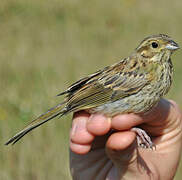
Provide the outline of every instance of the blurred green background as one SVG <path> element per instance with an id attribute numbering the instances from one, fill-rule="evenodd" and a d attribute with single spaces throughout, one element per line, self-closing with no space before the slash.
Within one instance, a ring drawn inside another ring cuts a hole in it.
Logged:
<path id="1" fill-rule="evenodd" d="M 55 120 L 30 134 L 24 138 L 21 142 L 14 146 L 6 147 L 3 144 L 7 139 L 31 120 L 41 113 L 62 100 L 60 97 L 55 97 L 55 95 L 62 91 L 72 82 L 107 65 L 112 64 L 124 57 L 128 56 L 143 38 L 152 34 L 165 33 L 171 36 L 182 46 L 182 1 L 178 0 L 163 0 L 159 1 L 133 0 L 112 1 L 100 0 L 85 1 L 80 0 L 1 0 L 0 9 L 0 121 L 0 180 L 44 180 L 71 179 L 69 173 L 68 147 L 69 135 L 69 128 L 71 124 L 71 115 L 63 118 Z M 182 98 L 181 67 L 182 69 L 181 50 L 173 55 L 175 71 L 173 87 L 167 97 L 174 99 L 178 104 L 182 105 Z M 177 180 L 182 179 L 181 166 L 175 178 Z"/>

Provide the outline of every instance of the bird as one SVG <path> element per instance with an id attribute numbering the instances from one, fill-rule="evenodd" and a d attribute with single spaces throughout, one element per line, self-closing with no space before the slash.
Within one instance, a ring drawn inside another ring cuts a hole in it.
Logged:
<path id="1" fill-rule="evenodd" d="M 68 87 L 65 91 L 61 92 L 58 96 L 64 96 L 64 101 L 57 105 L 38 117 L 22 130 L 16 134 L 5 143 L 5 145 L 14 144 L 20 140 L 21 138 L 34 129 L 51 120 L 58 116 L 61 117 L 69 113 L 84 110 L 90 113 L 100 113 L 110 117 L 112 117 L 118 114 L 131 113 L 143 113 L 147 112 L 158 103 L 161 98 L 168 92 L 172 84 L 173 72 L 173 65 L 171 59 L 171 55 L 179 48 L 178 44 L 167 35 L 163 34 L 158 34 L 156 35 L 152 35 L 147 37 L 142 41 L 139 44 L 127 58 L 123 58 L 118 62 L 102 69 L 77 81 Z M 138 145 L 148 148 L 152 148 L 154 145 L 150 138 L 144 130 L 138 128 L 134 128 L 137 134 Z"/>

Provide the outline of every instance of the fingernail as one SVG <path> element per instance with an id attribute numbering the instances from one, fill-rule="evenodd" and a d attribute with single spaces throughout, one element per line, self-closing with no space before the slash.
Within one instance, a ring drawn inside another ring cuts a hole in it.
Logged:
<path id="1" fill-rule="evenodd" d="M 79 119 L 79 121 L 73 124 L 72 131 L 71 132 L 71 136 L 73 136 L 78 132 L 84 130 L 85 130 L 86 123 L 85 119 Z"/>
<path id="2" fill-rule="evenodd" d="M 74 124 L 72 126 L 71 132 L 71 136 L 74 136 L 76 131 L 77 126 L 76 128 L 76 126 L 78 125 Z"/>
<path id="3" fill-rule="evenodd" d="M 88 120 L 88 124 L 89 123 L 92 121 L 96 121 L 100 123 L 106 122 L 106 121 L 110 122 L 111 120 L 111 118 L 104 116 L 106 115 L 100 114 L 92 114 Z"/>
<path id="4" fill-rule="evenodd" d="M 96 114 L 91 114 L 87 121 L 87 123 L 88 123 L 93 120 L 93 119 L 95 115 Z"/>

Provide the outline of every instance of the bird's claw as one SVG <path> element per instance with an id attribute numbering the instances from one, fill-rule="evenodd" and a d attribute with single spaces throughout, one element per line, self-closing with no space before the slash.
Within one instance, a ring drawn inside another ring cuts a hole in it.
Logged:
<path id="1" fill-rule="evenodd" d="M 151 139 L 145 131 L 139 128 L 132 128 L 131 131 L 135 132 L 137 136 L 137 141 L 138 147 L 149 149 L 156 150 L 156 146 L 152 141 Z"/>

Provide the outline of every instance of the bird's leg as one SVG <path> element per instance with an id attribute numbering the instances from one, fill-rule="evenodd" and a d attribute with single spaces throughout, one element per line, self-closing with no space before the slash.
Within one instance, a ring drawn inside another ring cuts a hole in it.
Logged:
<path id="1" fill-rule="evenodd" d="M 137 136 L 137 141 L 138 147 L 147 148 L 147 149 L 149 148 L 153 150 L 154 149 L 155 151 L 156 147 L 154 143 L 153 143 L 151 139 L 145 131 L 139 128 L 135 128 L 137 127 L 133 128 L 132 127 L 131 131 L 135 132 Z"/>

